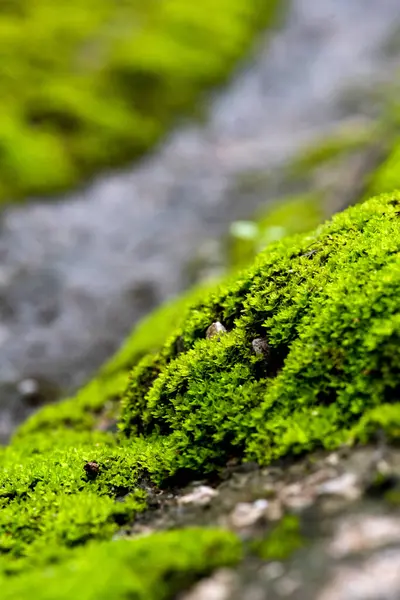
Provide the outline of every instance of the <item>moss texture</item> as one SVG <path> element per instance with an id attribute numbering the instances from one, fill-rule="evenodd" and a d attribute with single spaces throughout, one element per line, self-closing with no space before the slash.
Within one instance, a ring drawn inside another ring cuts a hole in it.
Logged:
<path id="1" fill-rule="evenodd" d="M 374 199 L 336 216 L 313 234 L 285 240 L 269 247 L 250 270 L 194 308 L 181 328 L 174 334 L 158 355 L 144 358 L 132 373 L 130 386 L 125 396 L 121 427 L 125 434 L 167 439 L 177 452 L 176 468 L 211 469 L 234 453 L 263 463 L 291 452 L 301 452 L 319 445 L 335 447 L 349 435 L 368 411 L 396 401 L 399 388 L 398 309 L 400 229 L 398 196 L 394 194 Z M 204 339 L 209 324 L 218 319 L 229 331 L 218 338 Z M 268 356 L 254 354 L 252 341 L 264 337 L 269 347 Z M 393 421 L 396 410 L 391 407 Z"/>
<path id="2" fill-rule="evenodd" d="M 175 594 L 217 567 L 234 565 L 240 559 L 241 549 L 239 541 L 231 534 L 224 531 L 201 529 L 190 529 L 180 532 L 157 533 L 151 536 L 133 541 L 124 540 L 92 545 L 69 556 L 63 563 L 41 571 L 23 574 L 17 578 L 0 581 L 3 600 L 27 599 L 44 600 L 69 600 L 74 597 L 83 600 L 124 600 L 128 598 L 134 600 L 168 600 L 174 598 Z"/>
<path id="3" fill-rule="evenodd" d="M 69 187 L 100 168 L 120 164 L 146 151 L 165 131 L 175 117 L 193 108 L 201 93 L 224 78 L 249 46 L 256 31 L 270 22 L 279 3 L 275 0 L 204 0 L 199 3 L 189 3 L 184 0 L 126 0 L 116 3 L 105 0 L 72 0 L 55 4 L 48 0 L 7 0 L 2 6 L 0 17 L 0 200 L 50 192 Z"/>
<path id="4" fill-rule="evenodd" d="M 400 432 L 400 310 L 400 194 L 392 192 L 347 210 L 310 234 L 300 235 L 271 244 L 251 267 L 208 293 L 200 292 L 166 308 L 145 322 L 90 388 L 59 406 L 47 408 L 35 415 L 22 427 L 9 447 L 0 450 L 0 568 L 2 593 L 23 598 L 41 586 L 44 577 L 56 578 L 79 590 L 93 560 L 101 566 L 112 551 L 112 573 L 123 574 L 116 598 L 133 589 L 132 598 L 152 598 L 165 570 L 169 573 L 182 560 L 185 580 L 218 564 L 229 564 L 238 555 L 237 542 L 222 532 L 215 533 L 222 545 L 218 558 L 205 552 L 200 561 L 190 533 L 184 532 L 154 538 L 162 547 L 182 538 L 182 551 L 163 559 L 153 553 L 152 535 L 143 542 L 106 542 L 145 507 L 148 485 L 165 483 L 172 475 L 213 472 L 233 457 L 268 464 L 272 459 L 321 447 L 334 448 L 344 442 L 367 441 L 382 429 L 390 439 L 398 440 Z M 108 382 L 119 373 L 123 373 L 116 389 L 127 383 L 118 417 L 120 433 L 97 431 L 99 415 L 110 401 Z M 136 552 L 149 552 L 149 574 L 144 581 Z M 227 330 L 214 336 L 206 335 L 209 326 L 218 320 Z M 158 597 L 168 597 L 176 588 L 173 582 Z M 203 544 L 213 543 L 213 533 L 204 532 Z M 64 598 L 63 591 L 38 597 Z M 90 551 L 83 553 L 79 547 L 90 543 Z M 134 366 L 126 383 L 128 363 Z M 90 590 L 77 597 L 92 598 Z"/>

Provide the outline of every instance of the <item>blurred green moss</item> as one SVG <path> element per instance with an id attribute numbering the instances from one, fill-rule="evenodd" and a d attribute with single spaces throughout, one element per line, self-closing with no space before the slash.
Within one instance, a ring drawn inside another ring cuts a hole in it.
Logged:
<path id="1" fill-rule="evenodd" d="M 363 124 L 349 126 L 347 125 L 340 127 L 331 134 L 326 136 L 305 148 L 288 166 L 288 176 L 292 178 L 310 174 L 315 169 L 339 158 L 342 158 L 353 152 L 364 148 L 374 142 L 379 134 L 379 128 L 380 124 L 367 124 Z"/>
<path id="2" fill-rule="evenodd" d="M 265 538 L 254 541 L 251 547 L 254 553 L 264 560 L 275 560 L 280 561 L 288 559 L 295 552 L 300 549 L 305 545 L 306 541 L 301 534 L 299 518 L 297 516 L 288 514 L 283 517 L 280 521 Z"/>
<path id="3" fill-rule="evenodd" d="M 277 0 L 204 0 L 196 4 L 182 0 L 122 0 L 117 3 L 106 0 L 62 0 L 56 3 L 46 0 L 6 0 L 0 7 L 0 201 L 37 194 L 45 194 L 68 188 L 102 168 L 122 164 L 148 150 L 161 136 L 177 116 L 193 109 L 204 91 L 222 80 L 249 46 L 256 31 L 270 23 L 279 4 Z"/>
<path id="4" fill-rule="evenodd" d="M 320 194 L 308 193 L 281 198 L 267 208 L 257 213 L 252 221 L 237 221 L 231 225 L 228 243 L 230 264 L 234 269 L 242 267 L 254 259 L 256 255 L 270 244 L 287 236 L 309 231 L 318 226 L 324 217 L 322 200 Z"/>

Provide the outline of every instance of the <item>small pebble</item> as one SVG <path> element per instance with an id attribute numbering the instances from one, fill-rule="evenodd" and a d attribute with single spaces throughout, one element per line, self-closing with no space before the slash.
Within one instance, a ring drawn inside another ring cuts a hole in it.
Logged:
<path id="1" fill-rule="evenodd" d="M 252 348 L 256 355 L 263 355 L 264 357 L 268 357 L 269 355 L 269 346 L 266 338 L 257 338 L 252 341 Z"/>
<path id="2" fill-rule="evenodd" d="M 234 527 L 239 529 L 249 527 L 256 524 L 261 519 L 265 516 L 269 505 L 269 501 L 260 499 L 252 503 L 238 503 L 231 514 L 230 519 L 233 526 Z"/>
<path id="3" fill-rule="evenodd" d="M 223 326 L 221 322 L 217 321 L 217 322 L 212 323 L 208 328 L 206 332 L 206 339 L 210 339 L 217 336 L 220 337 L 220 335 L 227 332 L 226 328 Z"/>
<path id="4" fill-rule="evenodd" d="M 359 498 L 362 492 L 358 484 L 358 479 L 354 473 L 346 473 L 341 476 L 332 480 L 326 482 L 316 488 L 319 495 L 335 495 L 340 496 L 349 500 L 355 500 Z"/>
<path id="5" fill-rule="evenodd" d="M 278 580 L 275 585 L 276 592 L 281 596 L 284 597 L 290 596 L 300 587 L 301 583 L 299 579 L 294 577 L 285 577 Z"/>
<path id="6" fill-rule="evenodd" d="M 194 504 L 202 506 L 209 504 L 214 497 L 218 496 L 218 492 L 214 489 L 210 487 L 206 486 L 200 486 L 194 490 L 194 491 L 179 498 L 178 499 L 178 504 L 185 505 L 190 504 Z"/>
<path id="7" fill-rule="evenodd" d="M 372 556 L 359 565 L 354 565 L 350 564 L 341 566 L 335 570 L 335 574 L 326 586 L 317 596 L 317 600 L 395 600 L 399 598 L 400 592 L 400 553 L 397 549 Z"/>
<path id="8" fill-rule="evenodd" d="M 337 466 L 339 463 L 339 457 L 337 453 L 332 453 L 327 457 L 326 461 L 329 465 L 333 466 Z"/>
<path id="9" fill-rule="evenodd" d="M 263 576 L 268 580 L 272 580 L 277 579 L 283 575 L 285 571 L 284 566 L 279 562 L 271 562 L 264 567 L 262 573 L 263 571 Z"/>
<path id="10" fill-rule="evenodd" d="M 38 381 L 32 378 L 28 378 L 19 382 L 17 388 L 19 393 L 23 396 L 28 396 L 33 395 L 38 393 L 39 390 L 39 386 Z"/>
<path id="11" fill-rule="evenodd" d="M 399 541 L 400 537 L 400 519 L 388 516 L 374 515 L 361 515 L 354 517 L 347 518 L 341 521 L 335 535 L 334 539 L 329 548 L 330 554 L 336 558 L 341 558 L 356 553 L 364 552 L 367 550 L 373 550 Z"/>
<path id="12" fill-rule="evenodd" d="M 93 461 L 89 461 L 83 467 L 88 476 L 94 477 L 98 474 L 99 470 L 99 466 L 97 462 Z"/>

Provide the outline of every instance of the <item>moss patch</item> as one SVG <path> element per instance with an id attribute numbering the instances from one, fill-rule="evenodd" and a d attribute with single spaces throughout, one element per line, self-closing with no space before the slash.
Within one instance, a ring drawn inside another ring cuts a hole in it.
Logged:
<path id="1" fill-rule="evenodd" d="M 255 32 L 270 22 L 278 5 L 277 0 L 205 0 L 200 3 L 189 3 L 184 0 L 126 0 L 116 3 L 105 0 L 72 0 L 55 4 L 46 0 L 13 0 L 3 3 L 0 18 L 0 90 L 0 201 L 32 194 L 50 193 L 71 186 L 100 168 L 120 164 L 146 151 L 165 131 L 175 116 L 193 108 L 201 93 L 225 77 L 235 62 L 249 46 Z"/>
<path id="2" fill-rule="evenodd" d="M 60 407 L 42 410 L 23 426 L 10 447 L 0 450 L 0 572 L 6 574 L 28 571 L 41 582 L 41 568 L 56 562 L 62 563 L 55 571 L 63 582 L 71 553 L 79 552 L 79 546 L 108 539 L 146 505 L 147 486 L 166 482 L 172 475 L 213 472 L 233 457 L 266 464 L 274 459 L 318 447 L 333 448 L 344 442 L 366 441 L 382 429 L 392 441 L 400 435 L 400 308 L 400 193 L 377 197 L 336 216 L 311 234 L 300 235 L 271 244 L 249 268 L 212 291 L 185 300 L 192 304 L 178 315 L 172 306 L 157 314 L 130 341 L 99 378 L 84 402 L 81 394 Z M 121 372 L 125 381 L 127 364 L 136 363 L 129 376 L 119 419 L 120 434 L 92 431 L 97 427 L 96 410 L 103 410 L 108 397 L 107 378 Z M 227 330 L 215 336 L 206 336 L 208 327 L 219 320 Z M 159 318 L 158 336 L 145 338 Z M 95 467 L 84 467 L 90 461 Z"/>
<path id="3" fill-rule="evenodd" d="M 264 539 L 256 540 L 252 545 L 252 551 L 256 553 L 262 560 L 275 560 L 280 561 L 288 559 L 295 552 L 303 547 L 306 542 L 301 534 L 299 518 L 294 515 L 286 515 Z"/>
<path id="4" fill-rule="evenodd" d="M 20 577 L 6 580 L 0 579 L 3 600 L 36 598 L 34 600 L 69 600 L 74 597 L 83 600 L 123 600 L 127 598 L 138 600 L 171 600 L 179 590 L 189 586 L 199 578 L 208 574 L 216 567 L 236 565 L 241 555 L 240 543 L 234 535 L 224 531 L 201 529 L 189 529 L 181 532 L 158 533 L 148 537 L 133 541 L 124 540 L 92 545 L 82 551 L 74 552 L 63 564 L 21 575 Z"/>
<path id="5" fill-rule="evenodd" d="M 233 454 L 265 462 L 291 452 L 302 452 L 320 445 L 330 448 L 344 441 L 366 414 L 382 404 L 395 402 L 399 388 L 399 359 L 397 349 L 399 317 L 397 297 L 400 283 L 400 228 L 398 195 L 379 197 L 336 216 L 315 233 L 274 244 L 259 256 L 254 267 L 237 278 L 235 283 L 212 295 L 192 310 L 185 322 L 158 355 L 146 358 L 133 370 L 129 388 L 125 396 L 121 428 L 126 435 L 144 435 L 158 440 L 163 435 L 177 450 L 176 468 L 212 469 Z M 204 339 L 208 325 L 218 319 L 229 331 L 219 338 Z M 269 347 L 268 357 L 254 353 L 252 341 L 265 337 Z"/>

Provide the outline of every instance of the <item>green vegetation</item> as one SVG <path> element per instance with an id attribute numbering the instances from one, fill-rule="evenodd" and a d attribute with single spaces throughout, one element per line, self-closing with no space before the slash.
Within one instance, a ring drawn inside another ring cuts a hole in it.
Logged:
<path id="1" fill-rule="evenodd" d="M 144 356 L 155 354 L 167 340 L 171 332 L 184 320 L 187 308 L 211 289 L 211 284 L 197 286 L 188 292 L 160 307 L 142 321 L 125 341 L 120 349 L 102 368 L 94 379 L 81 389 L 75 397 L 64 400 L 60 403 L 47 405 L 19 428 L 18 438 L 37 430 L 51 432 L 58 428 L 67 427 L 76 431 L 91 431 L 96 428 L 107 429 L 107 424 L 112 424 L 118 416 L 120 398 L 127 385 L 130 371 Z"/>
<path id="2" fill-rule="evenodd" d="M 49 579 L 49 595 L 37 591 L 37 598 L 63 598 L 64 589 L 79 590 L 80 598 L 90 598 L 98 583 L 82 584 L 94 562 L 99 566 L 101 585 L 108 586 L 102 566 L 112 552 L 110 571 L 117 598 L 129 593 L 138 598 L 151 598 L 166 580 L 159 597 L 170 597 L 177 581 L 184 582 L 219 564 L 231 564 L 238 556 L 237 541 L 223 533 L 215 533 L 222 545 L 220 554 L 202 554 L 188 532 L 166 534 L 130 542 L 108 541 L 146 507 L 148 486 L 166 484 L 171 476 L 214 472 L 233 456 L 267 465 L 272 459 L 321 447 L 333 448 L 343 443 L 366 442 L 382 429 L 390 441 L 400 438 L 400 359 L 399 355 L 400 315 L 398 300 L 400 288 L 400 193 L 391 193 L 353 207 L 312 232 L 271 243 L 251 267 L 208 291 L 200 290 L 149 317 L 94 382 L 74 399 L 40 411 L 20 429 L 10 446 L 0 450 L 0 583 L 3 597 L 22 597 Z M 268 559 L 290 551 L 302 541 L 295 522 L 285 520 L 258 550 Z M 110 410 L 119 421 L 120 433 L 99 431 L 99 421 Z M 218 320 L 227 330 L 212 337 L 206 333 L 210 325 Z M 121 410 L 116 400 L 111 410 L 108 405 L 125 384 Z M 168 543 L 178 544 L 182 538 L 181 551 L 168 553 Z M 205 548 L 215 534 L 203 531 Z M 163 576 L 183 564 L 176 578 Z M 165 543 L 163 560 L 154 552 Z M 146 572 L 140 558 L 142 551 L 149 563 Z M 128 379 L 128 364 L 134 365 Z"/>
<path id="3" fill-rule="evenodd" d="M 235 283 L 221 289 L 193 309 L 184 323 L 157 355 L 144 358 L 133 371 L 124 403 L 121 428 L 127 436 L 143 435 L 150 439 L 166 438 L 176 452 L 176 468 L 211 470 L 234 454 L 265 463 L 291 452 L 302 452 L 318 446 L 335 447 L 351 435 L 362 435 L 356 428 L 361 419 L 373 418 L 374 410 L 397 400 L 399 359 L 397 350 L 399 317 L 397 297 L 400 281 L 400 261 L 399 196 L 394 194 L 374 199 L 336 216 L 313 234 L 284 240 L 268 247 L 250 270 L 237 277 Z M 204 339 L 208 324 L 219 320 L 229 331 L 218 338 Z M 252 341 L 264 337 L 269 347 L 268 356 L 254 354 Z M 399 421 L 397 408 L 391 407 L 388 427 Z"/>
<path id="4" fill-rule="evenodd" d="M 386 192 L 400 188 L 400 144 L 396 143 L 393 147 L 377 170 L 371 175 L 368 188 L 371 193 L 375 193 L 379 190 Z"/>
<path id="5" fill-rule="evenodd" d="M 240 543 L 232 534 L 223 531 L 202 529 L 189 529 L 177 532 L 156 533 L 151 536 L 131 541 L 123 540 L 97 544 L 76 552 L 62 564 L 35 572 L 30 572 L 9 580 L 0 580 L 2 600 L 31 600 L 69 600 L 74 597 L 83 600 L 124 600 L 128 598 L 135 600 L 172 600 L 177 592 L 187 587 L 201 577 L 209 574 L 215 567 L 235 565 L 239 560 L 241 555 Z"/>
<path id="6" fill-rule="evenodd" d="M 323 219 L 322 201 L 320 195 L 312 193 L 279 198 L 272 206 L 256 214 L 253 221 L 239 221 L 232 223 L 229 241 L 229 251 L 231 266 L 235 268 L 242 267 L 254 260 L 257 254 L 263 250 L 270 244 L 287 236 L 310 231 L 316 227 Z"/>
<path id="7" fill-rule="evenodd" d="M 276 560 L 281 561 L 289 558 L 295 552 L 303 547 L 306 542 L 301 533 L 299 519 L 294 515 L 286 515 L 281 520 L 264 539 L 256 540 L 252 545 L 252 549 L 258 556 L 264 560 Z"/>
<path id="8" fill-rule="evenodd" d="M 116 3 L 105 0 L 72 0 L 55 3 L 48 0 L 6 0 L 2 5 L 0 20 L 0 201 L 32 194 L 48 193 L 69 187 L 101 168 L 121 164 L 147 151 L 170 126 L 174 118 L 194 108 L 202 93 L 223 79 L 250 45 L 256 31 L 268 24 L 276 13 L 277 0 L 206 0 L 191 4 L 184 0 L 126 0 Z"/>

